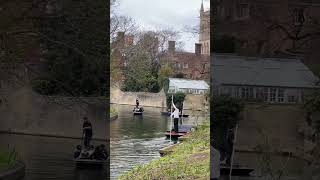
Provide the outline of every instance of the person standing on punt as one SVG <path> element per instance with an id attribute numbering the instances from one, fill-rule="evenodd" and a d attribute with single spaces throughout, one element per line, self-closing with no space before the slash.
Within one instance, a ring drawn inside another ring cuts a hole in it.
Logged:
<path id="1" fill-rule="evenodd" d="M 172 113 L 172 115 L 171 115 L 174 119 L 174 130 L 177 134 L 178 133 L 178 129 L 179 117 L 179 112 L 180 112 L 178 108 L 173 104 L 175 103 L 172 103 L 174 110 Z"/>
<path id="2" fill-rule="evenodd" d="M 137 97 L 136 100 L 136 108 L 139 108 L 139 101 Z"/>
<path id="3" fill-rule="evenodd" d="M 83 127 L 84 141 L 84 145 L 85 147 L 89 147 L 90 145 L 90 140 L 91 142 L 93 132 L 92 131 L 92 127 L 91 123 L 88 119 L 87 117 L 82 118 L 84 119 Z"/>

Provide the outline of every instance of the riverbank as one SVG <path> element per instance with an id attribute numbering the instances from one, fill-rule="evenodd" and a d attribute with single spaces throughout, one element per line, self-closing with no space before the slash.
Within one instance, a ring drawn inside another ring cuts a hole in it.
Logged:
<path id="1" fill-rule="evenodd" d="M 118 118 L 118 112 L 114 107 L 110 107 L 110 121 L 115 120 Z"/>
<path id="2" fill-rule="evenodd" d="M 15 164 L 15 162 L 13 161 L 11 162 L 9 157 L 10 157 L 8 152 L 2 151 L 0 149 L 0 172 L 1 172 L 7 169 Z"/>
<path id="3" fill-rule="evenodd" d="M 210 166 L 209 168 L 210 160 L 210 125 L 208 121 L 203 124 L 198 126 L 196 130 L 190 134 L 188 139 L 184 140 L 183 143 L 177 145 L 173 148 L 173 152 L 166 156 L 152 162 L 148 164 L 135 167 L 134 169 L 125 174 L 119 178 L 123 180 L 134 179 L 209 179 L 210 175 Z"/>
<path id="4" fill-rule="evenodd" d="M 12 152 L 6 151 L 0 151 L 0 179 L 3 180 L 18 180 L 24 177 L 25 173 L 25 166 L 23 162 L 18 161 L 16 157 L 17 155 L 13 150 Z"/>

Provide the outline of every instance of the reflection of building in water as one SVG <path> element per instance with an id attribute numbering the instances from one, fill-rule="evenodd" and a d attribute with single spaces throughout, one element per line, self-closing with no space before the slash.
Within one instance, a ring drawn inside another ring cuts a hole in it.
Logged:
<path id="1" fill-rule="evenodd" d="M 200 27 L 199 42 L 201 45 L 201 54 L 210 54 L 210 10 L 206 11 L 204 11 L 203 3 L 201 4 L 200 15 Z"/>

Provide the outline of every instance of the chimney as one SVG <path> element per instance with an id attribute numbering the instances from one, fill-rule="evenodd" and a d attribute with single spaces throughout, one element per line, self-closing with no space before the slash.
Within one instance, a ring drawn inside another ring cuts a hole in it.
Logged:
<path id="1" fill-rule="evenodd" d="M 201 45 L 203 45 L 199 43 L 195 43 L 195 53 L 196 55 L 200 55 L 201 53 Z"/>
<path id="2" fill-rule="evenodd" d="M 169 44 L 168 49 L 169 53 L 174 53 L 175 51 L 175 41 L 169 41 L 168 44 Z"/>

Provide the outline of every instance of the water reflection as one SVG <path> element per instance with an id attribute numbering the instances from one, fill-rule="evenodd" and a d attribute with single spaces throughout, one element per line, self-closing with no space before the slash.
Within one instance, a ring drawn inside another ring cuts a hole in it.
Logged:
<path id="1" fill-rule="evenodd" d="M 158 150 L 169 144 L 169 140 L 165 140 L 165 132 L 170 126 L 170 118 L 160 114 L 161 108 L 154 108 L 146 107 L 143 116 L 134 116 L 132 112 L 133 106 L 117 106 L 119 114 L 118 119 L 111 122 L 110 127 L 111 143 L 110 141 L 111 158 L 111 162 L 110 166 L 111 170 L 111 178 L 114 179 L 137 165 L 144 164 L 160 157 Z M 194 118 L 184 118 L 184 124 L 193 124 L 196 122 Z M 204 114 L 200 114 L 197 122 L 201 122 L 204 118 Z M 185 113 L 191 113 L 190 111 Z"/>
<path id="2" fill-rule="evenodd" d="M 44 180 L 48 179 L 65 180 L 106 180 L 108 175 L 106 168 L 98 169 L 77 169 L 72 159 L 74 147 L 79 144 L 79 140 L 65 139 L 51 138 L 31 136 L 16 135 L 0 134 L 0 149 L 7 148 L 9 143 L 11 148 L 14 147 L 19 154 L 20 158 L 26 163 L 26 175 L 24 180 Z M 100 144 L 105 142 L 92 142 L 95 144 Z"/>

